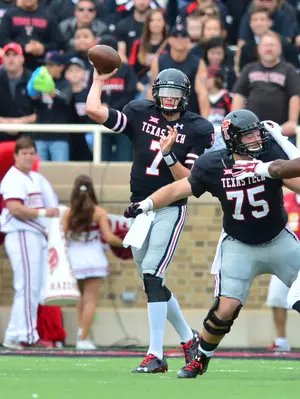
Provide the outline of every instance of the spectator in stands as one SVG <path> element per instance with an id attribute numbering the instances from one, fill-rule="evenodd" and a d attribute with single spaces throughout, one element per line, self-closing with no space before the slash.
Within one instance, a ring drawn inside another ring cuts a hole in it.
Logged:
<path id="1" fill-rule="evenodd" d="M 49 12 L 53 14 L 57 22 L 59 23 L 68 18 L 74 17 L 75 8 L 79 2 L 79 0 L 50 0 L 51 2 L 48 8 Z M 101 19 L 102 21 L 106 21 L 107 14 L 106 10 L 107 6 L 106 2 L 110 2 L 112 0 L 105 0 L 104 2 L 100 0 L 95 0 L 96 11 L 97 13 L 97 18 Z"/>
<path id="2" fill-rule="evenodd" d="M 100 292 L 103 283 L 103 279 L 108 276 L 108 261 L 105 254 L 103 246 L 100 240 L 100 233 L 107 243 L 117 247 L 122 247 L 122 240 L 112 232 L 107 214 L 103 208 L 99 206 L 91 178 L 89 176 L 79 175 L 75 180 L 70 200 L 70 207 L 64 213 L 62 219 L 62 226 L 68 242 L 68 253 L 75 278 L 77 279 L 79 288 L 81 293 L 81 299 L 78 309 L 79 328 L 76 349 L 81 350 L 93 350 L 97 348 L 89 339 L 90 331 L 93 324 Z"/>
<path id="3" fill-rule="evenodd" d="M 105 34 L 109 34 L 107 25 L 99 19 L 96 18 L 96 9 L 95 0 L 79 0 L 75 8 L 75 16 L 69 18 L 62 21 L 59 25 L 63 36 L 65 41 L 65 46 L 68 52 L 74 49 L 74 36 L 77 28 L 85 28 L 87 27 L 91 29 L 96 37 L 99 38 Z"/>
<path id="4" fill-rule="evenodd" d="M 25 66 L 29 69 L 33 70 L 37 67 L 39 61 L 47 51 L 54 50 L 62 50 L 64 46 L 63 38 L 58 25 L 54 18 L 45 10 L 39 6 L 39 0 L 22 0 L 21 6 L 13 8 L 6 13 L 3 18 L 0 27 L 0 48 L 6 44 L 12 42 L 17 42 L 22 46 L 25 56 Z"/>
<path id="5" fill-rule="evenodd" d="M 84 63 L 79 57 L 74 57 L 69 60 L 65 73 L 65 77 L 71 84 L 75 103 L 75 107 L 77 112 L 79 123 L 84 124 L 90 124 L 95 122 L 90 120 L 86 113 L 86 100 L 88 93 L 89 88 L 86 87 L 85 67 Z M 70 142 L 70 160 L 77 161 L 92 161 L 92 153 L 89 149 L 86 142 L 85 137 L 85 133 L 79 133 L 71 135 Z"/>
<path id="6" fill-rule="evenodd" d="M 232 23 L 232 18 L 228 15 L 228 11 L 226 7 L 222 1 L 220 0 L 198 0 L 191 2 L 189 5 L 184 8 L 180 10 L 180 17 L 182 22 L 184 23 L 187 17 L 192 14 L 195 13 L 203 17 L 207 16 L 206 15 L 206 11 L 209 15 L 209 11 L 208 8 L 210 8 L 214 6 L 218 8 L 221 16 L 222 24 L 225 30 L 227 31 L 227 28 L 228 22 Z"/>
<path id="7" fill-rule="evenodd" d="M 74 51 L 68 54 L 69 59 L 76 57 L 82 60 L 84 64 L 85 68 L 85 83 L 88 88 L 91 84 L 93 71 L 93 67 L 88 59 L 88 50 L 96 44 L 96 38 L 91 28 L 85 27 L 87 28 L 78 28 L 75 33 L 74 40 Z"/>
<path id="8" fill-rule="evenodd" d="M 233 110 L 247 107 L 246 108 L 257 114 L 260 120 L 272 120 L 281 125 L 283 134 L 290 137 L 295 135 L 299 114 L 299 105 L 300 85 L 299 76 L 293 66 L 281 60 L 281 39 L 276 33 L 270 31 L 262 37 L 258 46 L 259 61 L 251 63 L 245 66 L 233 90 L 234 93 L 232 106 Z"/>
<path id="9" fill-rule="evenodd" d="M 137 77 L 132 67 L 123 61 L 122 66 L 113 77 L 105 81 L 102 93 L 102 102 L 110 108 L 113 108 L 121 111 L 127 103 L 134 99 L 137 93 Z M 107 161 L 120 162 L 118 161 L 129 162 L 133 161 L 132 152 L 132 147 L 128 137 L 122 134 L 113 133 L 102 134 L 102 160 Z M 118 45 L 117 41 L 108 37 L 103 39 L 101 43 L 111 46 L 116 50 L 118 49 Z"/>
<path id="10" fill-rule="evenodd" d="M 204 62 L 197 57 L 190 53 L 190 39 L 185 27 L 181 24 L 177 24 L 170 32 L 169 40 L 170 48 L 170 52 L 166 54 L 161 54 L 153 59 L 151 66 L 151 82 L 153 82 L 158 73 L 163 70 L 169 68 L 175 68 L 180 70 L 186 74 L 190 80 L 191 84 L 191 93 L 189 103 L 187 109 L 196 113 L 200 113 L 203 117 L 207 117 L 209 113 L 209 103 L 207 91 L 205 85 L 206 74 L 203 74 L 203 78 L 200 77 L 201 69 L 206 70 Z M 152 98 L 151 88 L 148 94 L 148 98 Z"/>
<path id="11" fill-rule="evenodd" d="M 31 100 L 27 94 L 26 87 L 28 81 L 30 77 L 30 73 L 23 68 L 24 60 L 22 47 L 16 43 L 10 43 L 3 47 L 3 68 L 0 69 L 0 124 L 5 123 L 34 123 L 36 120 L 36 115 L 34 111 L 33 105 Z M 0 134 L 0 141 L 15 141 L 22 134 L 18 132 L 4 132 Z"/>
<path id="12" fill-rule="evenodd" d="M 224 76 L 223 72 L 221 68 L 217 66 L 209 66 L 207 72 L 207 88 L 209 97 L 210 105 L 210 112 L 207 119 L 214 125 L 215 138 L 213 146 L 205 152 L 219 150 L 225 148 L 225 143 L 221 133 L 221 124 L 225 117 L 231 110 L 231 100 L 230 96 L 228 92 L 224 87 Z"/>
<path id="13" fill-rule="evenodd" d="M 48 52 L 45 58 L 45 67 L 40 67 L 33 73 L 27 86 L 29 95 L 35 100 L 35 105 L 37 109 L 37 123 L 49 124 L 53 123 L 60 124 L 76 123 L 77 118 L 71 84 L 65 79 L 61 77 L 65 66 L 65 56 L 57 52 Z M 69 134 L 65 133 L 55 133 L 57 132 L 45 133 L 33 133 L 32 136 L 36 141 L 38 153 L 41 159 L 45 161 L 50 160 L 60 162 L 69 161 Z"/>
<path id="14" fill-rule="evenodd" d="M 221 37 L 214 37 L 209 40 L 205 43 L 203 59 L 207 68 L 210 66 L 219 67 L 222 69 L 223 81 L 224 87 L 230 91 L 231 91 L 236 80 L 236 75 L 232 63 L 232 52 L 228 48 L 225 40 Z"/>
<path id="15" fill-rule="evenodd" d="M 203 21 L 201 37 L 199 43 L 192 48 L 191 51 L 192 54 L 200 58 L 203 58 L 204 48 L 207 41 L 214 37 L 225 37 L 225 33 L 222 24 L 222 22 L 219 17 L 209 17 Z M 233 62 L 233 55 L 232 53 L 228 48 L 227 53 L 227 60 L 232 59 L 232 64 Z"/>
<path id="16" fill-rule="evenodd" d="M 269 11 L 265 7 L 252 5 L 249 9 L 250 28 L 253 34 L 253 39 L 246 42 L 239 49 L 236 54 L 235 61 L 236 70 L 239 72 L 247 63 L 258 60 L 257 45 L 260 41 L 260 39 L 265 33 L 269 32 L 272 25 L 272 20 Z M 290 62 L 298 69 L 300 66 L 295 46 L 287 41 L 285 37 L 281 37 L 281 41 L 283 53 L 283 57 L 285 61 Z"/>
<path id="17" fill-rule="evenodd" d="M 295 22 L 291 16 L 288 12 L 279 8 L 280 0 L 253 0 L 251 4 L 258 6 L 262 6 L 268 9 L 272 19 L 272 24 L 271 29 L 276 32 L 284 38 L 291 40 L 295 36 L 296 30 Z M 252 39 L 253 41 L 253 33 L 251 30 L 250 24 L 249 7 L 241 19 L 238 38 L 238 45 L 239 49 L 245 42 L 247 42 Z"/>
<path id="18" fill-rule="evenodd" d="M 153 9 L 148 12 L 141 38 L 134 42 L 129 60 L 129 64 L 133 67 L 139 81 L 143 86 L 149 83 L 149 77 L 148 73 L 152 61 L 155 56 L 161 53 L 166 53 L 167 39 L 168 35 L 166 22 L 163 14 L 160 9 Z M 142 86 L 141 92 L 143 90 Z"/>
<path id="19" fill-rule="evenodd" d="M 195 46 L 200 42 L 202 33 L 202 21 L 201 16 L 200 16 L 195 13 L 190 15 L 189 15 L 186 20 L 186 25 L 187 31 L 191 41 L 191 48 Z"/>
<path id="20" fill-rule="evenodd" d="M 118 50 L 123 61 L 128 62 L 128 58 L 131 52 L 132 46 L 135 40 L 139 39 L 141 37 L 143 30 L 143 26 L 146 20 L 147 14 L 150 7 L 151 0 L 133 0 L 134 7 L 132 14 L 118 22 L 115 33 L 118 41 Z"/>

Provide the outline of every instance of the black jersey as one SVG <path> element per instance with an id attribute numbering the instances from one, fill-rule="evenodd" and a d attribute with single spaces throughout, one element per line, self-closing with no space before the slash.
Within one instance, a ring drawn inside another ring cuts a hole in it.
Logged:
<path id="1" fill-rule="evenodd" d="M 184 112 L 178 120 L 174 121 L 167 121 L 159 110 L 155 105 L 153 101 L 143 100 L 134 100 L 124 107 L 123 112 L 109 108 L 109 117 L 104 125 L 113 130 L 127 135 L 132 142 L 134 159 L 131 171 L 131 201 L 136 202 L 144 199 L 160 188 L 174 181 L 172 174 L 163 159 L 159 143 L 160 138 L 167 134 L 167 125 L 177 127 L 178 133 L 176 140 L 172 148 L 179 162 L 190 169 L 199 155 L 203 154 L 204 150 L 211 147 L 214 130 L 213 126 L 210 122 L 196 114 L 188 111 Z M 187 200 L 182 200 L 175 204 L 184 204 Z"/>
<path id="2" fill-rule="evenodd" d="M 198 158 L 188 179 L 191 185 L 194 196 L 200 197 L 206 190 L 219 199 L 223 210 L 223 228 L 226 233 L 239 241 L 252 245 L 265 243 L 276 237 L 285 226 L 287 222 L 287 215 L 283 203 L 282 180 L 278 180 L 257 176 L 239 181 L 232 177 L 232 168 L 235 162 L 231 153 L 226 149 L 220 151 L 210 152 Z M 270 139 L 267 152 L 258 157 L 262 162 L 267 162 L 278 159 L 289 159 L 276 142 Z"/>

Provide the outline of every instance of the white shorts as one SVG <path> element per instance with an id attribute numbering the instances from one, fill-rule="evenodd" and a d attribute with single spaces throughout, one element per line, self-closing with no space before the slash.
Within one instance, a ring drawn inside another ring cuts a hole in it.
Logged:
<path id="1" fill-rule="evenodd" d="M 273 275 L 272 276 L 269 285 L 267 300 L 266 302 L 267 306 L 271 307 L 288 308 L 287 301 L 287 297 L 289 290 L 289 288 L 277 277 Z"/>
<path id="2" fill-rule="evenodd" d="M 71 241 L 68 246 L 68 254 L 74 275 L 77 280 L 81 280 L 89 278 L 102 278 L 108 276 L 108 268 L 109 264 L 102 245 L 99 240 L 95 240 L 86 242 L 76 241 Z"/>

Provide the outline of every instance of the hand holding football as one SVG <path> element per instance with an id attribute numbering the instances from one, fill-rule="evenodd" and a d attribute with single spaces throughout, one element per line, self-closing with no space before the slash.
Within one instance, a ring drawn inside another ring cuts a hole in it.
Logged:
<path id="1" fill-rule="evenodd" d="M 93 65 L 100 75 L 104 74 L 108 74 L 121 67 L 122 62 L 120 57 L 117 51 L 111 47 L 106 45 L 96 45 L 89 49 L 88 54 L 88 58 L 92 65 Z"/>

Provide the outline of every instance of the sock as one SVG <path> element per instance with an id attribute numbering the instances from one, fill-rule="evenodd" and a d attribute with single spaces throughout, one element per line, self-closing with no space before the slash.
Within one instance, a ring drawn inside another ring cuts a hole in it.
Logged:
<path id="1" fill-rule="evenodd" d="M 152 354 L 156 356 L 160 361 L 163 357 L 163 339 L 166 321 L 167 315 L 167 302 L 149 302 L 148 305 L 148 315 L 150 331 L 150 343 L 149 348 L 147 354 Z"/>
<path id="2" fill-rule="evenodd" d="M 296 301 L 298 302 L 295 302 L 293 306 L 291 307 L 299 313 L 300 313 L 300 300 Z"/>
<path id="3" fill-rule="evenodd" d="M 185 343 L 192 339 L 193 337 L 193 333 L 190 327 L 187 323 L 182 313 L 178 302 L 172 293 L 172 295 L 170 299 L 167 303 L 167 318 L 179 335 L 182 342 Z"/>
<path id="4" fill-rule="evenodd" d="M 275 345 L 281 347 L 286 347 L 284 348 L 288 347 L 288 340 L 287 338 L 277 337 L 275 340 Z"/>
<path id="5" fill-rule="evenodd" d="M 215 351 L 219 344 L 215 344 L 209 343 L 204 340 L 202 336 L 200 336 L 200 340 L 198 350 L 204 354 L 204 355 L 208 357 L 212 357 Z"/>

